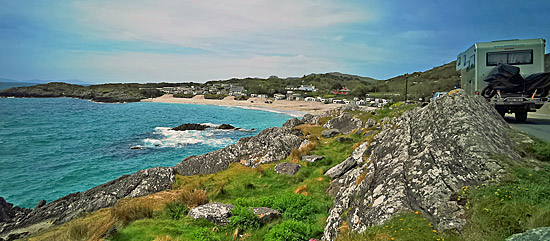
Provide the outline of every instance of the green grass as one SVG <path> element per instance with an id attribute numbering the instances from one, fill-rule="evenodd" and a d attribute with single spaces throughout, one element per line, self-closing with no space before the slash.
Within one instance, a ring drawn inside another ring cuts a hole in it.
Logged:
<path id="1" fill-rule="evenodd" d="M 310 154 L 322 155 L 326 158 L 315 163 L 299 162 L 302 166 L 299 172 L 293 176 L 281 175 L 274 172 L 273 168 L 276 163 L 262 165 L 256 169 L 248 168 L 236 163 L 231 164 L 228 169 L 214 174 L 185 177 L 177 175 L 177 182 L 173 188 L 187 190 L 198 189 L 205 190 L 208 194 L 211 201 L 233 204 L 242 207 L 266 206 L 279 210 L 282 214 L 282 218 L 272 223 L 258 227 L 255 222 L 249 223 L 246 218 L 234 218 L 232 223 L 226 227 L 218 227 L 217 231 L 212 231 L 214 224 L 194 221 L 187 217 L 181 217 L 179 209 L 170 203 L 151 219 L 139 220 L 118 231 L 112 240 L 153 240 L 158 237 L 170 236 L 175 240 L 188 240 L 201 239 L 194 236 L 210 235 L 205 240 L 232 240 L 235 229 L 239 226 L 239 234 L 247 236 L 247 240 L 262 240 L 271 232 L 270 237 L 277 237 L 293 222 L 308 228 L 307 232 L 300 234 L 304 237 L 320 239 L 328 212 L 334 200 L 325 193 L 331 180 L 323 175 L 328 169 L 346 159 L 353 151 L 355 146 L 366 139 L 360 134 L 349 134 L 330 138 L 320 138 L 317 144 Z M 319 126 L 305 126 L 299 129 L 314 135 L 321 131 Z M 340 136 L 352 137 L 353 142 L 340 143 L 336 139 Z M 251 214 L 241 210 L 239 213 L 244 217 Z M 281 161 L 291 161 L 290 158 Z"/>
<path id="2" fill-rule="evenodd" d="M 461 233 L 451 232 L 440 233 L 427 221 L 422 217 L 422 213 L 406 213 L 395 216 L 382 225 L 371 227 L 361 234 L 348 231 L 341 232 L 338 240 L 344 241 L 355 240 L 401 240 L 447 240 L 451 241 L 484 240 L 488 241 L 495 240 L 503 240 L 514 234 L 523 232 L 533 228 L 550 226 L 550 165 L 538 170 L 527 168 L 516 168 L 512 170 L 513 179 L 503 183 L 488 186 L 484 185 L 477 187 L 463 187 L 459 194 L 461 199 L 466 199 L 467 225 Z"/>
<path id="3" fill-rule="evenodd" d="M 468 200 L 467 206 L 468 224 L 464 231 L 456 240 L 502 240 L 513 234 L 523 232 L 533 228 L 550 226 L 550 165 L 538 170 L 527 168 L 514 168 L 512 172 L 513 180 L 498 184 L 489 186 L 467 188 L 459 193 Z"/>
<path id="4" fill-rule="evenodd" d="M 403 240 L 407 241 L 428 240 L 442 240 L 444 239 L 443 235 L 436 231 L 431 223 L 424 218 L 420 212 L 416 213 L 413 212 L 409 213 L 405 213 L 399 214 L 386 221 L 383 225 L 379 225 L 371 227 L 361 234 L 348 230 L 341 232 L 337 239 L 340 241 L 363 240 Z"/>

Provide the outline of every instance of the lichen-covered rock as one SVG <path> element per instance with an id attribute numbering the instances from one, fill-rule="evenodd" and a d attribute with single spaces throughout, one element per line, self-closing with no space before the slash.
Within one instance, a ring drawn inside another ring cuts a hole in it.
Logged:
<path id="1" fill-rule="evenodd" d="M 301 160 L 307 162 L 316 162 L 324 159 L 324 157 L 319 155 L 306 155 L 301 157 Z"/>
<path id="2" fill-rule="evenodd" d="M 317 115 L 308 114 L 304 115 L 301 121 L 304 124 L 317 124 L 319 119 L 319 116 Z"/>
<path id="3" fill-rule="evenodd" d="M 362 158 L 363 153 L 367 150 L 368 144 L 368 142 L 363 142 L 359 147 L 355 149 L 352 155 L 337 165 L 333 167 L 326 171 L 324 175 L 327 176 L 331 177 L 333 179 L 339 177 L 347 172 L 353 168 L 359 163 L 363 163 L 363 156 Z"/>
<path id="4" fill-rule="evenodd" d="M 114 205 L 120 199 L 144 196 L 171 188 L 171 184 L 175 182 L 175 174 L 172 167 L 157 167 L 149 169 L 142 170 L 130 175 L 125 175 L 119 178 L 88 190 L 84 192 L 73 193 L 61 198 L 46 204 L 39 205 L 30 212 L 22 211 L 25 215 L 15 218 L 8 219 L 7 221 L 0 222 L 0 234 L 8 236 L 8 234 L 16 234 L 18 229 L 31 225 L 45 222 L 44 229 L 50 225 L 56 225 L 64 223 L 86 212 L 92 212 L 96 210 Z"/>
<path id="5" fill-rule="evenodd" d="M 241 138 L 237 143 L 216 151 L 197 156 L 191 156 L 176 165 L 175 168 L 179 174 L 187 176 L 199 174 L 210 174 L 227 169 L 230 163 L 237 162 L 249 166 L 256 166 L 260 164 L 278 161 L 286 158 L 292 150 L 298 148 L 302 142 L 301 132 L 292 128 L 301 123 L 298 119 L 294 118 L 285 123 L 282 127 L 267 128 L 254 137 Z"/>
<path id="6" fill-rule="evenodd" d="M 369 128 L 374 126 L 378 123 L 373 119 L 368 119 L 365 123 L 365 128 Z"/>
<path id="7" fill-rule="evenodd" d="M 541 227 L 543 228 L 538 228 L 529 230 L 523 233 L 513 235 L 505 240 L 508 241 L 546 241 L 550 240 L 550 227 Z"/>
<path id="8" fill-rule="evenodd" d="M 321 134 L 322 136 L 326 138 L 330 138 L 341 133 L 338 129 L 331 129 L 327 130 L 323 130 Z"/>
<path id="9" fill-rule="evenodd" d="M 328 121 L 323 127 L 323 128 L 332 129 L 336 129 L 340 131 L 340 132 L 344 134 L 348 134 L 352 132 L 354 130 L 360 129 L 363 125 L 362 121 L 356 118 L 351 114 L 346 112 L 345 112 L 339 116 Z"/>
<path id="10" fill-rule="evenodd" d="M 358 158 L 353 160 L 346 159 L 346 168 L 355 162 L 354 167 L 342 174 L 343 167 L 337 172 L 326 173 L 338 178 L 332 181 L 338 183 L 339 189 L 325 226 L 323 240 L 335 240 L 343 212 L 347 210 L 347 222 L 354 231 L 363 232 L 368 226 L 381 224 L 393 215 L 401 211 L 420 211 L 438 230 L 461 229 L 465 223 L 465 211 L 462 205 L 450 197 L 464 186 L 471 186 L 494 180 L 498 181 L 505 172 L 496 157 L 518 160 L 519 156 L 514 150 L 512 143 L 507 135 L 510 127 L 486 100 L 478 96 L 466 95 L 464 91 L 459 90 L 435 101 L 422 108 L 417 108 L 394 120 L 395 128 L 387 128 L 375 136 L 369 148 L 354 151 L 354 155 L 364 155 L 369 158 L 361 163 Z"/>
<path id="11" fill-rule="evenodd" d="M 301 167 L 301 165 L 292 163 L 283 162 L 278 164 L 274 167 L 274 171 L 279 174 L 290 175 L 294 175 L 298 172 Z"/>
<path id="12" fill-rule="evenodd" d="M 232 210 L 235 208 L 234 205 L 220 203 L 218 202 L 211 202 L 213 203 L 208 203 L 194 208 L 189 211 L 188 215 L 195 219 L 205 219 L 213 222 L 219 225 L 225 226 L 229 223 L 229 219 L 232 215 Z"/>
<path id="13" fill-rule="evenodd" d="M 263 224 L 266 224 L 271 222 L 281 217 L 281 213 L 278 211 L 274 209 L 265 207 L 258 207 L 256 208 L 252 208 L 253 212 L 260 218 L 260 222 Z"/>

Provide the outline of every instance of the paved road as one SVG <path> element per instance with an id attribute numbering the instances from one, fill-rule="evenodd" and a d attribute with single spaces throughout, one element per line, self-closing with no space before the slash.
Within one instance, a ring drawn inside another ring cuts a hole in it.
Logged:
<path id="1" fill-rule="evenodd" d="M 550 141 L 550 115 L 546 114 L 531 113 L 531 111 L 528 115 L 528 120 L 524 123 L 517 123 L 513 115 L 511 114 L 506 114 L 505 119 L 514 129 L 526 132 L 533 136 L 541 139 L 546 141 Z"/>

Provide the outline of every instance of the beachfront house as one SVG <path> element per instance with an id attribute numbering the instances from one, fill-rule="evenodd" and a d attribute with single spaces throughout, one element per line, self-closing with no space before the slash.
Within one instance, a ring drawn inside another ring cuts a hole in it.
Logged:
<path id="1" fill-rule="evenodd" d="M 333 91 L 333 94 L 339 94 L 346 95 L 351 91 L 345 87 L 343 88 L 342 89 Z"/>
<path id="2" fill-rule="evenodd" d="M 280 100 L 285 99 L 286 96 L 282 94 L 276 93 L 275 95 L 274 93 L 274 97 L 276 100 Z"/>
<path id="3" fill-rule="evenodd" d="M 232 85 L 229 90 L 229 95 L 234 96 L 246 96 L 246 89 L 242 86 L 234 86 Z"/>
<path id="4" fill-rule="evenodd" d="M 310 85 L 302 85 L 298 88 L 297 89 L 297 90 L 304 91 L 314 92 L 317 91 L 315 87 L 316 86 Z"/>

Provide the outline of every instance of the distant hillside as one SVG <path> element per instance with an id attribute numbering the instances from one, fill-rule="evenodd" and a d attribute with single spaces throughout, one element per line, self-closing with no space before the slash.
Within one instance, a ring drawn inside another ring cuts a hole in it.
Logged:
<path id="1" fill-rule="evenodd" d="M 452 90 L 456 84 L 460 83 L 460 79 L 457 74 L 455 68 L 456 62 L 454 61 L 447 64 L 433 68 L 433 69 L 423 72 L 416 72 L 406 75 L 402 75 L 388 79 L 379 85 L 380 91 L 384 91 L 405 94 L 405 78 L 408 77 L 408 99 L 412 100 L 416 100 L 421 97 L 427 97 L 431 96 L 433 92 L 446 91 Z"/>
<path id="2" fill-rule="evenodd" d="M 258 94 L 265 94 L 272 95 L 276 93 L 286 93 L 286 87 L 299 87 L 302 85 L 314 85 L 318 90 L 316 95 L 328 94 L 332 91 L 346 87 L 354 93 L 359 95 L 363 95 L 367 92 L 364 91 L 366 85 L 372 85 L 378 81 L 372 78 L 353 75 L 343 74 L 336 72 L 331 73 L 305 75 L 302 77 L 298 77 L 280 78 L 276 76 L 272 76 L 266 79 L 258 78 L 232 79 L 228 80 L 212 81 L 207 82 L 206 84 L 231 84 L 240 85 L 246 88 L 249 94 L 253 93 Z"/>

